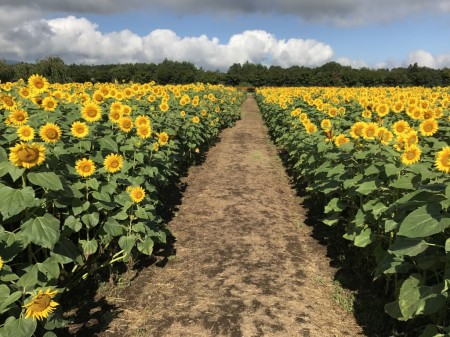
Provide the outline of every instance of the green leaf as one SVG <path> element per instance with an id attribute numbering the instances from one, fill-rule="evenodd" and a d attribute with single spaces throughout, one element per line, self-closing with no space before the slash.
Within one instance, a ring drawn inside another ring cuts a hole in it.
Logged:
<path id="1" fill-rule="evenodd" d="M 115 153 L 118 153 L 118 146 L 116 142 L 110 137 L 102 137 L 99 141 L 100 146 L 103 150 L 107 150 L 111 151 Z"/>
<path id="2" fill-rule="evenodd" d="M 10 290 L 8 286 L 4 284 L 0 284 L 0 313 L 2 313 L 8 309 L 9 305 L 13 303 L 16 300 L 21 297 L 19 294 L 19 297 L 11 302 L 10 297 L 11 297 Z M 21 292 L 18 293 L 21 294 Z"/>
<path id="3" fill-rule="evenodd" d="M 10 161 L 4 161 L 0 162 L 0 177 L 2 177 L 9 173 L 10 167 L 13 166 Z"/>
<path id="4" fill-rule="evenodd" d="M 450 252 L 450 238 L 448 238 L 445 243 L 445 250 L 447 254 Z"/>
<path id="5" fill-rule="evenodd" d="M 361 193 L 359 194 L 367 195 L 374 191 L 378 189 L 376 183 L 376 181 L 372 180 L 368 181 L 366 181 L 361 184 L 356 190 L 356 192 Z"/>
<path id="6" fill-rule="evenodd" d="M 42 263 L 37 263 L 38 268 L 40 273 L 39 274 L 40 280 L 46 284 L 55 283 L 56 283 L 60 274 L 60 270 L 58 262 L 56 258 L 57 257 L 49 257 Z M 42 277 L 43 276 L 46 278 L 42 279 Z"/>
<path id="7" fill-rule="evenodd" d="M 28 207 L 33 204 L 35 195 L 33 189 L 29 186 L 22 189 L 14 189 L 8 186 L 0 187 L 0 211 L 2 215 L 4 220 L 18 214 L 22 211 Z"/>
<path id="8" fill-rule="evenodd" d="M 56 191 L 59 190 L 63 190 L 63 188 L 61 180 L 58 175 L 52 172 L 40 172 L 36 173 L 30 172 L 27 176 L 28 179 L 32 184 L 40 186 L 44 188 Z"/>
<path id="9" fill-rule="evenodd" d="M 446 298 L 446 294 L 447 289 L 444 284 L 438 284 L 432 287 L 426 286 L 422 286 L 422 278 L 420 274 L 412 274 L 403 283 L 400 289 L 398 300 L 399 306 L 404 320 L 411 319 L 418 315 L 424 314 L 426 315 L 430 315 L 440 310 L 441 307 L 445 304 Z"/>
<path id="10" fill-rule="evenodd" d="M 86 258 L 90 255 L 94 254 L 97 251 L 98 247 L 98 242 L 94 239 L 88 241 L 86 240 L 81 240 L 79 241 L 82 247 L 83 251 L 84 254 Z"/>
<path id="11" fill-rule="evenodd" d="M 71 215 L 72 216 L 67 217 L 65 221 L 64 222 L 64 227 L 68 227 L 69 228 L 73 231 L 76 232 L 80 231 L 83 226 L 82 222 L 77 218 Z"/>
<path id="12" fill-rule="evenodd" d="M 20 178 L 25 171 L 25 169 L 24 168 L 20 168 L 13 165 L 10 165 L 10 167 L 8 173 L 9 173 L 11 177 L 14 182 L 19 178 Z"/>
<path id="13" fill-rule="evenodd" d="M 21 226 L 22 230 L 22 234 L 26 236 L 30 241 L 36 244 L 46 248 L 53 249 L 54 245 L 58 240 L 60 236 L 60 221 L 47 212 L 44 216 L 31 219 L 27 221 Z"/>
<path id="14" fill-rule="evenodd" d="M 28 287 L 29 288 L 33 289 L 38 283 L 38 276 L 39 270 L 37 266 L 36 265 L 32 265 L 32 266 L 26 268 L 25 272 L 19 279 L 16 283 L 16 286 L 23 289 L 25 291 L 29 291 Z"/>
<path id="15" fill-rule="evenodd" d="M 371 237 L 371 233 L 372 233 L 370 228 L 364 228 L 360 233 L 355 236 L 354 241 L 354 245 L 358 247 L 365 247 L 372 242 Z"/>
<path id="16" fill-rule="evenodd" d="M 390 177 L 397 176 L 399 171 L 399 169 L 393 164 L 386 164 L 384 167 L 386 176 L 389 178 Z"/>
<path id="17" fill-rule="evenodd" d="M 425 251 L 428 247 L 427 243 L 420 238 L 413 238 L 397 237 L 394 243 L 390 246 L 388 251 L 398 256 L 415 256 Z"/>
<path id="18" fill-rule="evenodd" d="M 86 184 L 87 187 L 88 185 L 88 188 L 95 190 L 97 190 L 99 186 L 99 183 L 97 179 L 95 178 L 89 178 L 91 179 L 87 179 Z"/>
<path id="19" fill-rule="evenodd" d="M 133 248 L 135 244 L 136 240 L 134 236 L 121 236 L 118 242 L 120 247 L 127 253 L 130 253 Z"/>
<path id="20" fill-rule="evenodd" d="M 406 216 L 400 226 L 398 233 L 399 235 L 411 238 L 427 237 L 434 234 L 441 232 L 449 226 L 450 226 L 450 219 L 446 218 L 441 220 L 441 205 L 434 203 L 429 203 L 431 204 L 421 206 L 417 209 Z"/>
<path id="21" fill-rule="evenodd" d="M 104 231 L 114 237 L 117 236 L 123 235 L 124 231 L 124 229 L 122 225 L 113 218 L 112 217 L 108 217 L 108 218 L 104 225 L 103 226 Z"/>
<path id="22" fill-rule="evenodd" d="M 147 255 L 151 255 L 153 251 L 154 242 L 150 237 L 146 237 L 144 241 L 142 242 L 138 242 L 137 247 L 140 252 Z"/>
<path id="23" fill-rule="evenodd" d="M 421 177 L 416 175 L 409 173 L 408 174 L 400 176 L 397 180 L 394 181 L 389 184 L 389 187 L 394 188 L 408 190 L 414 190 L 415 188 L 414 183 L 417 183 L 417 180 Z"/>
<path id="24" fill-rule="evenodd" d="M 62 237 L 57 243 L 50 255 L 55 257 L 59 263 L 64 264 L 70 263 L 75 261 L 79 264 L 82 264 L 82 260 L 79 258 L 81 257 L 79 249 L 72 241 L 65 237 Z"/>
<path id="25" fill-rule="evenodd" d="M 98 225 L 99 221 L 99 213 L 97 212 L 93 212 L 91 213 L 90 213 L 83 215 L 81 219 L 84 224 L 89 227 L 94 227 Z"/>
<path id="26" fill-rule="evenodd" d="M 399 224 L 395 221 L 391 219 L 387 220 L 386 220 L 384 224 L 384 230 L 386 233 L 391 231 L 397 229 Z"/>
<path id="27" fill-rule="evenodd" d="M 4 327 L 0 330 L 0 334 L 4 336 L 25 337 L 31 337 L 34 333 L 36 329 L 37 325 L 37 321 L 33 319 L 29 318 L 28 319 L 22 318 L 17 319 L 13 318 L 7 320 L 4 325 Z"/>
<path id="28" fill-rule="evenodd" d="M 324 213 L 336 212 L 339 213 L 345 208 L 345 204 L 344 206 L 340 198 L 334 198 L 330 200 L 330 202 L 325 206 L 324 211 Z"/>

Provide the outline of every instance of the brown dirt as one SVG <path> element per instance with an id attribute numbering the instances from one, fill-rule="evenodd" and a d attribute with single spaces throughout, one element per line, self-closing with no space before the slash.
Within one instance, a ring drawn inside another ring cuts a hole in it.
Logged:
<path id="1" fill-rule="evenodd" d="M 362 329 L 357 324 L 353 315 L 345 311 L 332 300 L 336 286 L 333 282 L 334 271 L 329 265 L 325 248 L 311 238 L 311 229 L 304 224 L 305 211 L 290 184 L 275 147 L 271 144 L 254 98 L 249 95 L 243 106 L 242 118 L 235 127 L 223 131 L 219 143 L 208 151 L 205 162 L 200 166 L 192 167 L 185 181 L 187 185 L 178 213 L 168 225 L 176 238 L 176 254 L 164 268 L 148 267 L 115 299 L 109 299 L 119 310 L 119 314 L 99 336 L 105 337 L 122 336 L 296 336 L 312 337 L 319 336 L 362 336 Z"/>

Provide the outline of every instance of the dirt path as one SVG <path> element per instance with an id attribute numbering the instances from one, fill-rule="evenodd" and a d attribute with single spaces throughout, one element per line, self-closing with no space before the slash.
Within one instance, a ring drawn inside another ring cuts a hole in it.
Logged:
<path id="1" fill-rule="evenodd" d="M 296 197 L 268 135 L 253 97 L 249 96 L 243 106 L 243 117 L 236 126 L 223 132 L 219 143 L 210 150 L 204 163 L 191 169 L 186 180 L 187 185 L 178 214 L 169 225 L 176 238 L 176 257 L 162 269 L 153 266 L 143 271 L 117 302 L 121 313 L 100 336 L 245 336 L 322 336 L 359 336 L 361 329 L 352 317 L 332 301 L 333 272 L 325 255 L 326 250 L 310 237 L 310 228 L 302 224 L 305 211 L 300 206 L 301 200 Z"/>

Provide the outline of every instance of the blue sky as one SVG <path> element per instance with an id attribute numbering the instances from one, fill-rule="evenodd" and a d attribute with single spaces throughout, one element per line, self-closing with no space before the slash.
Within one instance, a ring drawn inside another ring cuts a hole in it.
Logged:
<path id="1" fill-rule="evenodd" d="M 330 61 L 334 61 L 355 67 L 367 66 L 372 68 L 404 66 L 416 62 L 420 65 L 435 68 L 450 67 L 450 0 L 348 0 L 342 1 L 310 0 L 274 0 L 270 1 L 244 0 L 224 0 L 220 1 L 192 0 L 129 0 L 125 2 L 114 0 L 81 0 L 68 2 L 56 0 L 35 0 L 31 6 L 26 0 L 3 0 L 0 6 L 0 58 L 24 61 L 33 61 L 48 56 L 61 56 L 66 63 L 84 63 L 91 64 L 137 62 L 160 62 L 165 58 L 191 62 L 206 69 L 218 69 L 225 70 L 233 63 L 253 62 L 288 67 L 293 65 L 318 66 Z"/>

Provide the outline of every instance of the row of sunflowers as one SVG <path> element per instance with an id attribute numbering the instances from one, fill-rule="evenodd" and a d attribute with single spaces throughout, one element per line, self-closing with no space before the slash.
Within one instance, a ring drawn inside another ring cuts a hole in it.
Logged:
<path id="1" fill-rule="evenodd" d="M 415 335 L 428 336 L 446 336 L 450 333 L 448 295 L 450 278 L 450 88 L 330 88 L 312 87 L 308 88 L 259 89 L 256 94 L 258 103 L 274 140 L 287 154 L 288 162 L 298 181 L 317 205 L 323 205 L 322 222 L 331 226 L 336 226 L 353 245 L 360 248 L 360 257 L 375 279 L 385 279 L 386 290 L 392 297 L 390 302 L 385 304 L 385 313 L 400 321 L 416 320 L 423 330 Z"/>
<path id="2" fill-rule="evenodd" d="M 160 86 L 154 83 L 50 84 L 44 76 L 33 75 L 26 81 L 22 80 L 14 83 L 0 83 L 0 283 L 0 336 L 28 337 L 36 334 L 48 337 L 57 336 L 52 330 L 65 324 L 60 304 L 64 293 L 104 267 L 116 262 L 132 263 L 139 256 L 152 254 L 155 244 L 165 244 L 169 233 L 161 218 L 165 189 L 213 143 L 221 129 L 233 125 L 240 116 L 240 108 L 244 95 L 232 88 L 201 84 Z"/>

